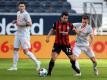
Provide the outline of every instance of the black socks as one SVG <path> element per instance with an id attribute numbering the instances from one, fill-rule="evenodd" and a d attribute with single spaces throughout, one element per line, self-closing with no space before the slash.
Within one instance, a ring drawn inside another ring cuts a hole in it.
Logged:
<path id="1" fill-rule="evenodd" d="M 52 70 L 54 66 L 54 62 L 55 64 L 54 60 L 50 60 L 48 70 L 48 75 L 51 75 Z"/>
<path id="2" fill-rule="evenodd" d="M 71 64 L 72 64 L 72 68 L 78 73 L 80 73 L 80 71 L 76 66 L 75 61 L 70 60 Z"/>

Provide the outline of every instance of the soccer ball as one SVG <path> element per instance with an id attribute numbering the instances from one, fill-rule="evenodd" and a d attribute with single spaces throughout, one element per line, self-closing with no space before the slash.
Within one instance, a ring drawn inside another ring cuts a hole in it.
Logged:
<path id="1" fill-rule="evenodd" d="M 39 76 L 42 77 L 46 77 L 48 72 L 47 71 L 45 68 L 41 68 L 39 71 Z"/>

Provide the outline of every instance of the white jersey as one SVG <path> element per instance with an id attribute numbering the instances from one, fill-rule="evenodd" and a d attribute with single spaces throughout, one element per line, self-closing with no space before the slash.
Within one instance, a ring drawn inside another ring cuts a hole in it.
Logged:
<path id="1" fill-rule="evenodd" d="M 25 10 L 22 14 L 19 10 L 17 13 L 17 22 L 23 25 L 26 25 L 27 22 L 31 22 L 31 18 L 28 12 L 26 11 Z M 22 26 L 24 27 L 17 26 L 17 29 L 16 36 L 19 37 L 29 38 L 30 36 L 30 27 L 28 26 Z"/>
<path id="2" fill-rule="evenodd" d="M 77 33 L 76 41 L 76 45 L 79 46 L 89 46 L 89 42 L 88 38 L 92 33 L 93 35 L 93 31 L 91 26 L 87 24 L 87 26 L 83 28 L 81 27 L 82 25 L 82 23 L 75 23 L 73 24 L 74 26 L 77 30 L 78 31 L 82 30 L 78 35 Z"/>

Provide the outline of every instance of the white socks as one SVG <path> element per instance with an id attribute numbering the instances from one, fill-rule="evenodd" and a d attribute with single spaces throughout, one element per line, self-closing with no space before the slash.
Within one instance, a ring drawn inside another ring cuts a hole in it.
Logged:
<path id="1" fill-rule="evenodd" d="M 13 67 L 17 67 L 17 63 L 19 59 L 19 56 L 18 51 L 14 51 L 13 63 Z"/>
<path id="2" fill-rule="evenodd" d="M 17 67 L 17 63 L 19 59 L 19 56 L 18 51 L 14 51 L 13 63 L 13 67 Z M 39 61 L 34 55 L 32 52 L 29 51 L 25 54 L 37 64 Z"/>
<path id="3" fill-rule="evenodd" d="M 36 63 L 39 61 L 34 55 L 32 52 L 29 51 L 25 54 Z"/>

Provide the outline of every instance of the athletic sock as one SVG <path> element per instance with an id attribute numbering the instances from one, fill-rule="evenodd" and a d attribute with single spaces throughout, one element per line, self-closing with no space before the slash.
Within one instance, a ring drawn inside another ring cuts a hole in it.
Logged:
<path id="1" fill-rule="evenodd" d="M 48 70 L 48 75 L 51 75 L 51 73 L 55 63 L 53 60 L 50 60 Z"/>
<path id="2" fill-rule="evenodd" d="M 93 62 L 93 67 L 96 67 L 97 66 L 97 62 Z"/>
<path id="3" fill-rule="evenodd" d="M 25 54 L 37 64 L 39 61 L 34 55 L 32 52 L 29 51 Z"/>
<path id="4" fill-rule="evenodd" d="M 19 56 L 18 51 L 14 51 L 13 63 L 13 67 L 17 67 L 17 63 L 19 59 Z"/>
<path id="5" fill-rule="evenodd" d="M 77 62 L 70 60 L 71 64 L 72 64 L 72 68 L 78 73 L 80 73 L 80 69 L 77 68 L 75 63 Z"/>

